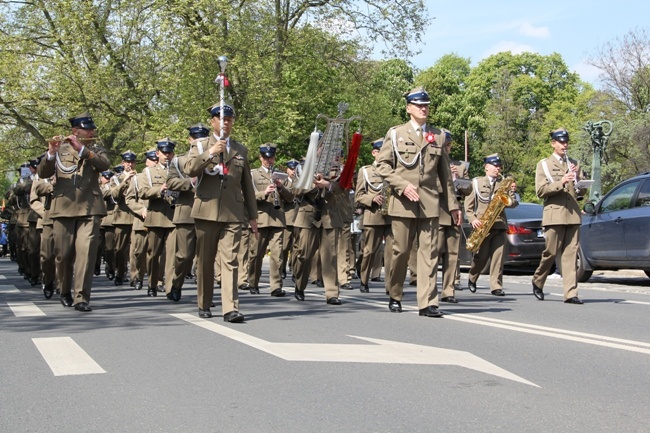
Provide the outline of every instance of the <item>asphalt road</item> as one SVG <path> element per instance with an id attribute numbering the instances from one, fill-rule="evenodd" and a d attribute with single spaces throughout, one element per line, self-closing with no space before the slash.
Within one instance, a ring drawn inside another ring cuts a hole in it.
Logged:
<path id="1" fill-rule="evenodd" d="M 178 305 L 161 296 L 152 298 L 127 286 L 115 287 L 104 275 L 95 278 L 90 314 L 62 307 L 56 294 L 50 301 L 18 275 L 15 263 L 0 258 L 0 379 L 0 432 L 414 432 L 650 432 L 650 278 L 640 275 L 605 273 L 580 286 L 581 307 L 562 303 L 561 280 L 548 280 L 544 303 L 532 297 L 529 273 L 505 275 L 506 298 L 490 296 L 485 275 L 478 281 L 479 292 L 458 291 L 459 305 L 442 305 L 446 318 L 434 319 L 417 316 L 414 288 L 407 286 L 403 314 L 389 313 L 382 283 L 373 283 L 369 295 L 357 290 L 342 292 L 343 306 L 326 305 L 322 288 L 308 286 L 306 302 L 270 297 L 268 285 L 261 286 L 262 295 L 241 294 L 241 310 L 248 320 L 242 324 L 226 324 L 219 315 L 209 320 L 197 318 L 195 284 L 188 284 Z"/>

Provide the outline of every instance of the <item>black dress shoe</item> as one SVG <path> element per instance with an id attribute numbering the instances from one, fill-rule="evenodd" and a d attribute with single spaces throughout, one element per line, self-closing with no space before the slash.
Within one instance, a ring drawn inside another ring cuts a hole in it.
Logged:
<path id="1" fill-rule="evenodd" d="M 92 311 L 92 309 L 87 302 L 81 302 L 75 305 L 74 306 L 75 310 L 80 311 L 87 312 Z"/>
<path id="2" fill-rule="evenodd" d="M 453 287 L 454 291 L 462 291 L 463 289 L 463 287 L 459 284 L 454 284 Z"/>
<path id="3" fill-rule="evenodd" d="M 369 293 L 369 286 L 367 284 L 361 283 L 360 290 L 361 293 Z"/>
<path id="4" fill-rule="evenodd" d="M 286 293 L 283 289 L 279 288 L 272 290 L 271 295 L 273 297 L 283 297 L 287 294 Z"/>
<path id="5" fill-rule="evenodd" d="M 494 296 L 505 296 L 505 292 L 501 289 L 495 289 L 497 290 L 492 290 L 491 293 Z"/>
<path id="6" fill-rule="evenodd" d="M 477 291 L 477 287 L 475 282 L 473 282 L 470 280 L 468 280 L 468 290 L 469 288 L 470 292 L 475 293 Z"/>
<path id="7" fill-rule="evenodd" d="M 215 303 L 213 302 L 211 302 L 210 306 L 211 308 L 215 307 Z"/>
<path id="8" fill-rule="evenodd" d="M 170 292 L 166 294 L 167 299 L 171 300 L 175 302 L 179 302 L 181 298 L 181 291 L 178 289 L 172 288 Z"/>
<path id="9" fill-rule="evenodd" d="M 402 309 L 401 302 L 396 300 L 392 298 L 390 298 L 389 302 L 388 307 L 391 312 L 397 312 L 401 313 L 402 311 Z"/>
<path id="10" fill-rule="evenodd" d="M 304 290 L 300 290 L 296 288 L 295 287 L 294 296 L 295 298 L 300 301 L 304 301 L 305 299 L 305 297 Z"/>
<path id="11" fill-rule="evenodd" d="M 340 286 L 341 291 L 342 290 L 353 290 L 353 286 L 349 283 L 346 283 Z"/>
<path id="12" fill-rule="evenodd" d="M 52 283 L 46 285 L 45 286 L 44 284 L 42 288 L 44 296 L 46 299 L 50 299 L 53 296 L 54 292 L 54 284 Z"/>
<path id="13" fill-rule="evenodd" d="M 443 314 L 437 307 L 433 306 L 429 306 L 427 307 L 419 310 L 419 316 L 434 317 L 443 317 Z"/>
<path id="14" fill-rule="evenodd" d="M 372 280 L 370 281 L 375 282 L 384 282 L 384 279 L 380 277 L 375 277 L 370 279 Z"/>
<path id="15" fill-rule="evenodd" d="M 156 297 L 158 292 L 156 288 L 147 287 L 147 296 L 152 297 Z"/>
<path id="16" fill-rule="evenodd" d="M 573 304 L 583 304 L 583 301 L 581 300 L 576 296 L 565 300 L 564 303 Z"/>
<path id="17" fill-rule="evenodd" d="M 413 280 L 409 282 L 409 285 L 412 286 L 417 286 L 417 280 Z"/>
<path id="18" fill-rule="evenodd" d="M 143 282 L 141 280 L 137 280 L 137 278 L 134 283 L 134 289 L 137 290 L 141 290 L 143 287 Z"/>
<path id="19" fill-rule="evenodd" d="M 94 270 L 94 274 L 95 276 L 99 276 L 101 273 L 101 268 L 96 266 Z"/>
<path id="20" fill-rule="evenodd" d="M 72 307 L 73 303 L 73 301 L 72 297 L 70 293 L 63 295 L 60 296 L 60 300 L 61 304 L 65 307 Z"/>
<path id="21" fill-rule="evenodd" d="M 544 299 L 544 293 L 542 289 L 535 285 L 534 281 L 532 284 L 533 288 L 533 293 L 535 297 L 539 300 L 543 301 Z"/>
<path id="22" fill-rule="evenodd" d="M 450 303 L 458 303 L 457 299 L 456 298 L 452 296 L 447 296 L 449 297 L 443 297 L 441 298 L 441 302 Z"/>
<path id="23" fill-rule="evenodd" d="M 112 271 L 106 270 L 106 275 L 108 279 L 112 281 L 115 277 L 115 273 Z"/>
<path id="24" fill-rule="evenodd" d="M 122 277 L 117 277 L 116 275 L 114 282 L 115 286 L 119 286 L 123 285 L 124 281 Z"/>
<path id="25" fill-rule="evenodd" d="M 257 287 L 250 286 L 249 290 L 250 294 L 260 294 L 259 288 Z"/>
<path id="26" fill-rule="evenodd" d="M 247 283 L 245 283 L 238 286 L 238 289 L 243 291 L 252 289 L 251 288 L 251 286 Z M 221 283 L 219 282 L 218 282 L 219 284 Z"/>
<path id="27" fill-rule="evenodd" d="M 341 305 L 342 303 L 338 297 L 333 297 L 328 299 L 327 299 L 326 303 L 330 305 Z"/>
<path id="28" fill-rule="evenodd" d="M 318 287 L 324 287 L 324 284 L 322 280 L 315 280 L 311 282 L 313 283 L 312 284 L 316 285 Z"/>
<path id="29" fill-rule="evenodd" d="M 211 318 L 212 316 L 212 314 L 209 308 L 207 309 L 200 309 L 199 307 L 199 312 L 198 314 L 200 318 Z"/>
<path id="30" fill-rule="evenodd" d="M 287 276 L 286 270 L 282 269 L 280 273 L 281 273 L 281 279 L 285 279 Z"/>
<path id="31" fill-rule="evenodd" d="M 161 292 L 166 292 L 166 291 L 163 285 L 158 285 L 156 288 L 157 291 L 163 293 Z"/>
<path id="32" fill-rule="evenodd" d="M 245 318 L 244 315 L 235 310 L 225 314 L 223 317 L 224 317 L 224 321 L 231 323 L 239 323 L 244 322 Z"/>

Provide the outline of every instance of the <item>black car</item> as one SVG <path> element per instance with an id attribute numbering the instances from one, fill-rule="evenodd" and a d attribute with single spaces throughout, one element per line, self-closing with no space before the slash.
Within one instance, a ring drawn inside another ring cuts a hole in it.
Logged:
<path id="1" fill-rule="evenodd" d="M 543 206 L 535 203 L 520 203 L 516 208 L 505 208 L 508 225 L 507 236 L 508 242 L 505 256 L 504 265 L 508 267 L 537 267 L 541 259 L 545 246 L 544 231 L 542 225 Z M 463 227 L 464 234 L 461 238 L 461 244 L 459 254 L 460 264 L 466 266 L 471 265 L 472 253 L 466 250 L 466 239 L 472 231 L 471 225 L 465 220 Z"/>
<path id="2" fill-rule="evenodd" d="M 643 270 L 650 278 L 650 171 L 622 182 L 615 187 L 596 204 L 590 203 L 585 204 L 580 231 L 580 243 L 578 263 L 578 281 L 585 282 L 590 278 L 594 270 L 611 270 L 630 269 Z"/>

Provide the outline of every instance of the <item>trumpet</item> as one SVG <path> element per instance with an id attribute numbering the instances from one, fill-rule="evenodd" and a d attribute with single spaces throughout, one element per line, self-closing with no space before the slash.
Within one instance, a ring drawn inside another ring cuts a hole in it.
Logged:
<path id="1" fill-rule="evenodd" d="M 65 142 L 69 142 L 69 138 L 66 136 L 56 136 L 46 139 L 46 142 L 50 143 L 52 142 L 61 144 Z M 88 137 L 90 138 L 77 137 L 77 140 L 82 143 L 87 143 L 99 141 L 101 139 L 98 137 Z"/>
<path id="2" fill-rule="evenodd" d="M 273 192 L 273 203 L 274 209 L 279 209 L 281 208 L 280 199 L 279 193 L 277 189 L 277 185 L 275 185 L 275 189 Z M 269 172 L 272 178 L 272 176 L 275 171 L 275 166 L 271 166 Z"/>

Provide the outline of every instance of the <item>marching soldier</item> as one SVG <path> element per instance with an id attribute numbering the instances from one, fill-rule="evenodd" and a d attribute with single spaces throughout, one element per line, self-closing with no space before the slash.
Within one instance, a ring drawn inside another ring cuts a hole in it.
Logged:
<path id="1" fill-rule="evenodd" d="M 100 266 L 102 257 L 104 258 L 105 264 L 105 273 L 108 279 L 112 281 L 115 277 L 115 267 L 114 250 L 115 230 L 112 222 L 114 209 L 116 204 L 111 195 L 111 180 L 115 173 L 109 170 L 101 173 L 100 180 L 100 186 L 107 210 L 107 215 L 102 218 L 100 225 L 100 239 L 96 263 L 96 268 Z"/>
<path id="2" fill-rule="evenodd" d="M 503 289 L 504 254 L 507 242 L 507 218 L 503 209 L 497 217 L 488 234 L 482 242 L 478 251 L 473 256 L 468 278 L 468 287 L 471 292 L 476 292 L 477 288 L 476 284 L 482 270 L 490 258 L 490 291 L 493 296 L 505 296 Z M 482 219 L 490 203 L 494 198 L 495 192 L 499 190 L 502 180 L 500 175 L 502 164 L 501 160 L 497 154 L 491 154 L 484 159 L 486 176 L 474 178 L 472 182 L 472 191 L 465 201 L 465 211 L 469 222 L 475 230 L 483 225 Z M 519 205 L 509 189 L 506 193 L 512 198 L 511 202 L 507 207 L 513 208 Z"/>
<path id="3" fill-rule="evenodd" d="M 453 223 L 451 216 L 446 205 L 446 200 L 441 200 L 441 211 L 439 223 L 438 244 L 439 255 L 438 256 L 441 265 L 442 275 L 442 281 L 441 302 L 450 303 L 457 303 L 455 296 L 455 290 L 460 290 L 459 279 L 460 281 L 460 268 L 458 258 L 460 246 L 461 227 Z M 458 179 L 466 179 L 468 175 L 467 165 L 463 161 L 450 160 L 450 168 L 456 192 L 456 196 L 459 202 L 471 192 L 471 185 L 469 179 L 466 184 L 461 184 Z M 451 150 L 453 140 L 450 132 L 443 129 L 445 136 L 445 150 L 448 156 Z"/>
<path id="4" fill-rule="evenodd" d="M 440 200 L 446 200 L 454 222 L 460 225 L 461 215 L 454 191 L 448 157 L 444 149 L 444 136 L 439 129 L 427 125 L 430 100 L 428 93 L 420 87 L 406 93 L 406 110 L 411 120 L 405 124 L 391 128 L 386 135 L 377 160 L 377 171 L 389 185 L 391 192 L 388 208 L 393 236 L 392 261 L 385 287 L 390 294 L 389 307 L 390 312 L 401 312 L 403 289 L 409 255 L 417 238 L 418 243 L 417 258 L 417 301 L 420 316 L 440 317 L 438 294 L 434 279 L 436 272 L 434 258 L 438 255 L 437 246 L 438 222 L 440 211 Z"/>
<path id="5" fill-rule="evenodd" d="M 551 145 L 554 151 L 552 155 L 538 163 L 536 169 L 536 195 L 544 200 L 542 224 L 545 230 L 545 238 L 546 246 L 539 265 L 534 274 L 532 281 L 534 296 L 540 300 L 544 300 L 543 286 L 557 256 L 561 257 L 561 269 L 564 292 L 564 303 L 579 304 L 584 303 L 577 297 L 577 286 L 576 265 L 579 242 L 579 232 L 581 221 L 581 213 L 577 198 L 586 193 L 586 189 L 576 189 L 575 184 L 583 175 L 578 162 L 568 158 L 567 152 L 569 145 L 569 134 L 563 127 L 551 132 Z"/>
<path id="6" fill-rule="evenodd" d="M 54 140 L 49 142 L 47 153 L 38 166 L 38 175 L 44 179 L 56 174 L 50 216 L 54 220 L 53 229 L 55 236 L 56 270 L 57 280 L 60 285 L 60 298 L 62 305 L 86 312 L 92 310 L 89 304 L 94 267 L 99 239 L 99 226 L 101 218 L 106 215 L 106 209 L 98 183 L 99 174 L 109 168 L 110 163 L 103 149 L 89 145 L 95 140 L 96 128 L 92 118 L 85 113 L 69 119 L 73 132 L 62 141 Z M 74 298 L 71 293 L 74 279 Z"/>
<path id="7" fill-rule="evenodd" d="M 165 283 L 167 298 L 175 302 L 180 302 L 182 289 L 186 276 L 190 273 L 195 256 L 196 248 L 196 237 L 194 221 L 191 215 L 192 206 L 194 201 L 195 189 L 197 181 L 196 177 L 191 178 L 185 172 L 184 166 L 186 164 L 188 153 L 173 157 L 170 163 L 168 173 L 167 183 L 169 190 L 178 194 L 175 200 L 173 222 L 175 226 L 175 240 L 176 238 L 173 272 L 173 277 L 168 277 Z M 188 129 L 190 146 L 194 140 L 208 138 L 210 130 L 199 122 Z"/>
<path id="8" fill-rule="evenodd" d="M 197 141 L 192 144 L 184 171 L 191 177 L 200 177 L 197 185 L 192 214 L 195 221 L 197 240 L 197 300 L 200 318 L 212 318 L 211 308 L 214 291 L 214 267 L 217 250 L 221 258 L 221 297 L 224 321 L 235 323 L 242 322 L 246 319 L 239 311 L 239 304 L 237 288 L 239 265 L 237 255 L 246 218 L 250 218 L 249 222 L 253 235 L 257 236 L 257 211 L 254 187 L 252 182 L 248 160 L 248 149 L 230 137 L 235 117 L 235 110 L 229 105 L 216 104 L 207 110 L 211 115 L 212 135 L 207 143 Z"/>
<path id="9" fill-rule="evenodd" d="M 52 198 L 54 176 L 48 180 L 39 178 L 33 182 L 30 198 L 30 202 L 33 210 L 41 217 L 40 221 L 41 229 L 40 255 L 39 259 L 41 268 L 42 282 L 42 287 L 43 293 L 46 299 L 50 299 L 56 290 L 55 275 L 55 262 L 54 243 L 53 222 L 49 215 Z"/>
<path id="10" fill-rule="evenodd" d="M 259 294 L 259 283 L 262 271 L 262 263 L 268 247 L 270 251 L 269 262 L 269 277 L 271 296 L 278 297 L 285 297 L 285 292 L 282 288 L 282 279 L 280 274 L 283 240 L 283 235 L 285 227 L 285 215 L 283 207 L 284 203 L 293 202 L 293 194 L 283 186 L 282 181 L 274 177 L 274 169 L 276 149 L 276 145 L 272 143 L 267 143 L 260 147 L 260 155 L 261 167 L 251 171 L 252 179 L 257 201 L 257 217 L 258 235 L 257 239 L 252 239 L 251 257 L 248 272 L 248 281 L 251 286 L 250 293 Z"/>
<path id="11" fill-rule="evenodd" d="M 377 171 L 377 161 L 383 142 L 383 138 L 372 142 L 372 154 L 376 161 L 371 165 L 364 166 L 360 169 L 357 180 L 355 201 L 363 210 L 362 220 L 363 224 L 362 245 L 362 257 L 360 269 L 361 292 L 368 294 L 372 268 L 381 249 L 384 239 L 386 243 L 383 253 L 386 276 L 390 268 L 392 253 L 392 237 L 390 219 L 386 213 L 387 209 L 387 200 L 385 184 Z"/>
<path id="12" fill-rule="evenodd" d="M 147 231 L 147 268 L 148 284 L 147 295 L 155 297 L 158 291 L 158 283 L 162 281 L 165 274 L 169 279 L 173 274 L 173 269 L 175 250 L 175 240 L 173 234 L 174 226 L 173 222 L 174 210 L 172 206 L 176 196 L 167 187 L 167 171 L 168 163 L 174 156 L 175 143 L 168 138 L 164 139 L 157 141 L 157 150 L 158 164 L 153 167 L 148 167 L 143 170 L 143 183 L 139 185 L 141 198 L 148 201 L 146 216 L 144 220 L 144 226 Z M 161 258 L 165 253 L 164 268 Z"/>
<path id="13" fill-rule="evenodd" d="M 295 202 L 293 200 L 290 202 L 283 202 L 285 217 L 285 228 L 283 236 L 283 249 L 282 254 L 281 277 L 282 279 L 286 278 L 286 271 L 289 255 L 293 242 L 293 236 L 294 222 L 296 210 Z M 287 189 L 291 191 L 293 183 L 297 181 L 298 179 L 296 168 L 298 167 L 299 162 L 295 160 L 291 160 L 286 163 L 286 172 L 288 176 L 283 185 Z"/>
<path id="14" fill-rule="evenodd" d="M 135 166 L 137 156 L 132 151 L 128 150 L 121 155 L 122 160 L 123 172 L 115 176 L 110 191 L 112 198 L 116 204 L 113 213 L 113 224 L 115 232 L 115 244 L 114 248 L 115 266 L 115 285 L 122 285 L 126 279 L 127 264 L 129 260 L 130 242 L 134 217 L 127 205 L 126 200 L 126 194 L 131 183 L 136 174 Z"/>
<path id="15" fill-rule="evenodd" d="M 16 223 L 15 227 L 16 239 L 17 261 L 19 273 L 33 285 L 37 284 L 37 275 L 33 275 L 33 271 L 32 267 L 33 261 L 30 262 L 30 244 L 29 240 L 30 234 L 30 219 L 31 209 L 29 203 L 29 195 L 31 191 L 32 181 L 32 174 L 29 161 L 21 165 L 19 169 L 21 174 L 20 178 L 13 188 L 13 193 L 16 205 Z"/>

